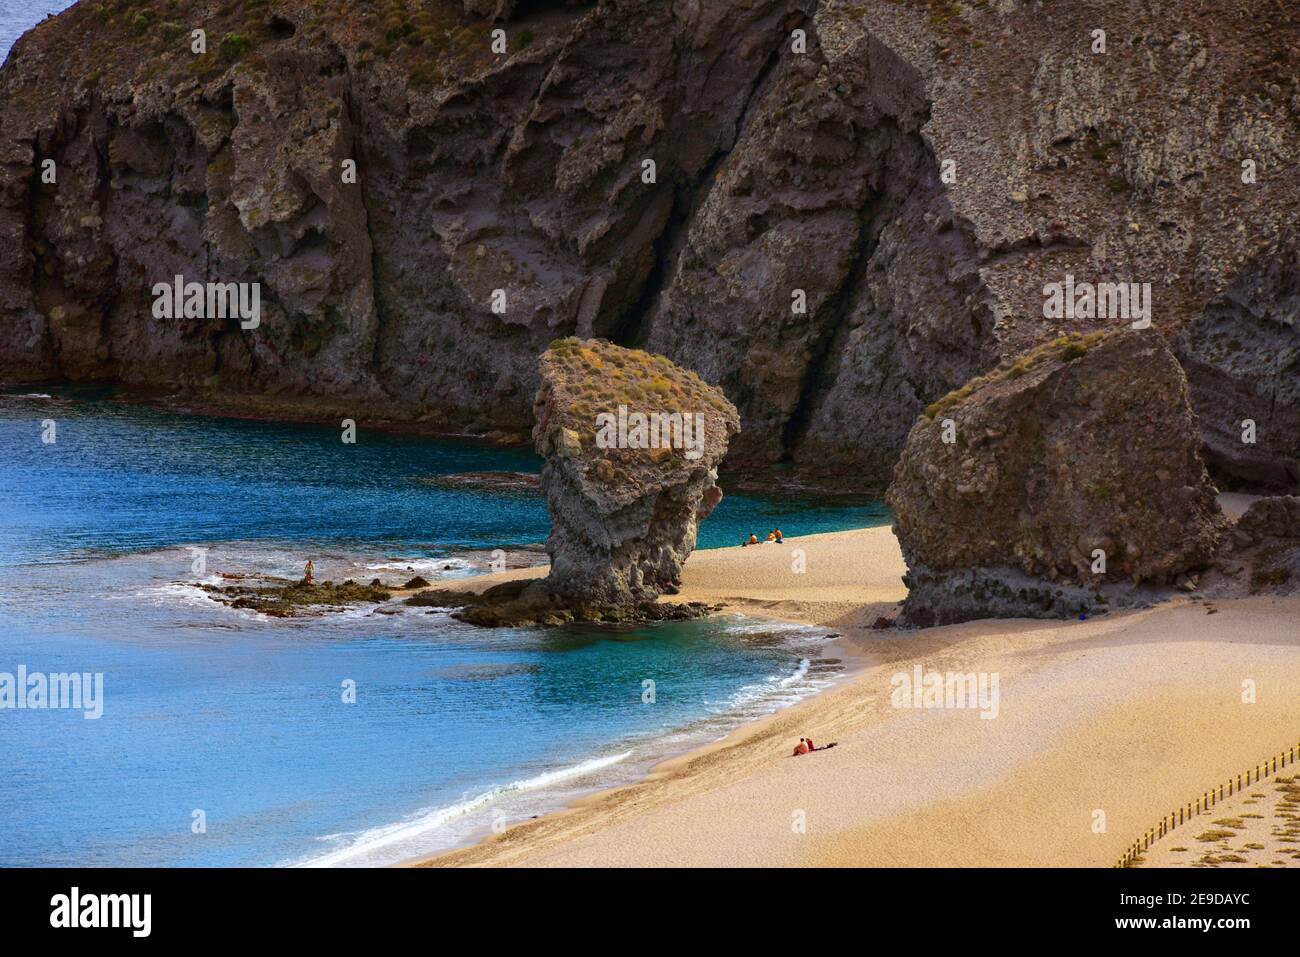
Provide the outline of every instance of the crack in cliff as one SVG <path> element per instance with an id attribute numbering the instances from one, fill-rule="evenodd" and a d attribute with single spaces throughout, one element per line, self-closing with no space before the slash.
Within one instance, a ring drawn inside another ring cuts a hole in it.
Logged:
<path id="1" fill-rule="evenodd" d="M 610 335 L 611 340 L 622 346 L 640 348 L 649 337 L 648 322 L 657 307 L 663 291 L 670 287 L 675 277 L 677 264 L 699 210 L 707 200 L 716 182 L 717 172 L 735 150 L 749 124 L 756 109 L 766 95 L 783 60 L 787 37 L 784 31 L 750 85 L 736 118 L 730 142 L 711 156 L 693 182 L 674 182 L 673 202 L 663 228 L 653 243 L 653 266 L 635 300 L 615 323 Z M 804 25 L 809 17 L 802 13 L 790 30 Z"/>
<path id="2" fill-rule="evenodd" d="M 107 272 L 112 279 L 110 295 L 105 296 L 100 308 L 100 334 L 101 346 L 107 349 L 108 354 L 104 362 L 110 370 L 113 366 L 112 343 L 110 334 L 111 318 L 115 311 L 121 292 L 118 276 L 119 255 L 109 244 L 110 263 Z M 112 170 L 109 162 L 108 134 L 107 130 L 103 144 L 91 137 L 97 163 L 97 176 L 95 194 L 95 202 L 102 223 L 107 221 Z"/>
<path id="3" fill-rule="evenodd" d="M 792 461 L 812 425 L 819 403 L 835 386 L 834 358 L 844 355 L 854 309 L 871 291 L 863 287 L 868 267 L 877 253 L 885 224 L 880 218 L 901 213 L 911 195 L 930 196 L 942 204 L 951 227 L 935 229 L 935 237 L 951 229 L 960 240 L 960 249 L 953 256 L 973 266 L 984 263 L 972 229 L 953 215 L 947 190 L 938 179 L 938 161 L 919 131 L 929 120 L 928 107 L 913 129 L 904 127 L 897 116 L 884 113 L 871 130 L 885 138 L 877 155 L 883 167 L 879 186 L 857 211 L 859 234 L 853 260 L 844 280 L 819 311 L 817 336 L 795 406 L 782 428 L 782 461 Z M 986 351 L 994 319 L 986 304 L 971 301 L 984 284 L 977 268 L 971 268 L 954 277 L 952 267 L 946 267 L 942 280 L 953 292 L 970 319 L 971 343 L 958 342 L 950 348 L 969 366 L 972 375 L 991 363 Z M 922 158 L 920 174 L 910 178 L 896 165 L 911 152 Z M 900 343 L 907 343 L 910 333 L 905 325 L 895 328 Z M 961 383 L 935 383 L 940 395 Z M 919 406 L 929 401 L 922 393 L 913 397 Z M 916 387 L 906 374 L 898 385 Z M 919 148 L 909 152 L 904 143 L 911 139 Z M 1005 255 L 1014 255 L 1021 250 L 1008 248 Z"/>
<path id="4" fill-rule="evenodd" d="M 45 239 L 45 229 L 58 213 L 57 186 L 47 194 L 40 180 L 42 159 L 54 159 L 56 170 L 67 176 L 71 165 L 64 155 L 68 146 L 84 132 L 95 166 L 95 181 L 90 200 L 103 223 L 107 211 L 110 173 L 106 142 L 95 136 L 90 120 L 97 106 L 97 97 L 93 92 L 86 107 L 58 116 L 50 128 L 34 131 L 32 142 L 33 172 L 23 196 L 23 242 L 31 263 L 31 306 L 46 320 L 41 361 L 71 380 L 89 378 L 66 365 L 62 344 L 48 315 L 53 308 L 79 307 L 84 300 L 80 289 L 70 288 L 64 280 L 64 266 L 55 250 L 56 244 Z M 93 380 L 112 370 L 111 360 L 100 356 L 100 350 L 109 346 L 110 317 L 121 294 L 116 279 L 119 256 L 110 246 L 108 273 L 115 281 L 97 300 L 97 348 L 86 362 Z M 47 149 L 42 153 L 40 141 L 43 132 L 48 138 Z"/>
<path id="5" fill-rule="evenodd" d="M 350 151 L 357 166 L 356 172 L 359 197 L 367 240 L 369 246 L 368 257 L 371 279 L 371 305 L 374 312 L 374 331 L 368 366 L 374 382 L 385 395 L 393 398 L 393 393 L 387 388 L 380 373 L 382 364 L 382 345 L 386 319 L 380 293 L 380 276 L 377 238 L 371 211 L 372 204 L 367 192 L 368 178 L 364 175 L 362 163 L 364 158 L 369 167 L 363 144 L 369 141 L 369 137 L 363 135 L 365 128 L 364 118 L 353 94 L 354 78 L 349 68 L 348 75 L 348 87 L 344 92 L 344 105 L 348 116 L 351 138 Z"/>
<path id="6" fill-rule="evenodd" d="M 48 320 L 38 302 L 38 285 L 42 264 L 36 241 L 37 199 L 40 173 L 36 172 L 30 178 L 28 187 L 23 194 L 23 235 L 24 247 L 30 263 L 30 275 L 28 284 L 32 291 L 32 306 L 45 319 L 40 361 L 49 367 L 55 364 L 53 333 Z M 34 138 L 32 144 L 33 170 L 40 170 L 42 158 L 38 138 Z"/>
<path id="7" fill-rule="evenodd" d="M 813 411 L 826 383 L 828 363 L 832 354 L 842 351 L 831 348 L 848 335 L 848 319 L 851 315 L 867 269 L 878 245 L 878 232 L 873 232 L 876 218 L 888 199 L 885 191 L 874 191 L 857 211 L 858 235 L 850 267 L 842 284 L 823 305 L 819 316 L 810 318 L 819 328 L 795 405 L 782 428 L 782 462 L 792 461 L 795 448 L 810 424 Z"/>

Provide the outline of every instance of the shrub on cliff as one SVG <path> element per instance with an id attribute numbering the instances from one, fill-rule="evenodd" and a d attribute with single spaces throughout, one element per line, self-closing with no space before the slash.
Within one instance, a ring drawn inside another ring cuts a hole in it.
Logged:
<path id="1" fill-rule="evenodd" d="M 233 62 L 237 60 L 252 48 L 252 41 L 244 34 L 232 32 L 224 35 L 220 41 L 219 50 L 222 61 Z"/>

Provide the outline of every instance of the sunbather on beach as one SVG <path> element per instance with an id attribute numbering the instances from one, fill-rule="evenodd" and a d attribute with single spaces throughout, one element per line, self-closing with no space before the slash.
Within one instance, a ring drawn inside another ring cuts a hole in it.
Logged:
<path id="1" fill-rule="evenodd" d="M 760 542 L 755 535 L 751 533 L 747 541 L 743 542 L 741 546 L 757 544 Z"/>
<path id="2" fill-rule="evenodd" d="M 811 738 L 801 738 L 799 743 L 795 748 L 792 756 L 797 756 L 819 750 L 827 750 L 836 746 L 838 742 L 832 742 L 818 749 Z"/>

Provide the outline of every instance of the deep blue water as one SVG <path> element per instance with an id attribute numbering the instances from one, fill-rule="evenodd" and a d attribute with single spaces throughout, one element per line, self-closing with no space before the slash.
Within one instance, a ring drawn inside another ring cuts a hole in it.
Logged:
<path id="1" fill-rule="evenodd" d="M 14 42 L 24 33 L 50 14 L 56 14 L 71 6 L 75 0 L 0 0 L 0 64 L 6 58 Z"/>
<path id="2" fill-rule="evenodd" d="M 731 618 L 651 627 L 482 630 L 423 608 L 370 606 L 311 618 L 275 619 L 218 605 L 196 586 L 223 573 L 299 574 L 306 556 L 314 559 L 318 578 L 403 581 L 414 569 L 430 578 L 481 572 L 487 550 L 541 544 L 550 524 L 538 496 L 446 488 L 419 481 L 428 475 L 473 470 L 536 470 L 540 462 L 529 452 L 360 432 L 357 445 L 343 445 L 337 430 L 177 415 L 89 399 L 0 396 L 0 673 L 103 673 L 103 717 L 89 721 L 77 710 L 0 708 L 0 751 L 10 760 L 0 783 L 0 864 L 224 865 L 302 862 L 389 863 L 461 843 L 492 827 L 556 807 L 578 792 L 634 779 L 656 760 L 724 734 L 737 723 L 797 699 L 833 680 L 838 668 L 821 632 Z M 880 506 L 731 496 L 702 524 L 701 545 L 729 544 L 778 524 L 788 536 L 884 522 Z M 204 575 L 193 572 L 191 547 L 207 548 Z M 41 442 L 47 419 L 55 424 L 56 442 Z M 654 703 L 642 701 L 646 680 L 654 682 Z M 356 703 L 342 701 L 348 682 L 355 683 Z M 207 831 L 194 833 L 195 812 L 202 812 Z"/>

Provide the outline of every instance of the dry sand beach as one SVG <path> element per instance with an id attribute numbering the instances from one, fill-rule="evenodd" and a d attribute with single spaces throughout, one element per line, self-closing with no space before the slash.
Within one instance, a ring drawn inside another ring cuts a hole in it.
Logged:
<path id="1" fill-rule="evenodd" d="M 475 845 L 421 862 L 425 866 L 483 865 L 592 866 L 890 865 L 894 866 L 1111 865 L 1140 832 L 1206 787 L 1300 741 L 1300 598 L 1257 597 L 1210 602 L 1192 595 L 1152 608 L 1079 621 L 990 620 L 907 633 L 869 627 L 903 595 L 901 553 L 889 527 L 786 539 L 786 544 L 698 551 L 686 565 L 681 600 L 721 601 L 736 611 L 831 627 L 845 636 L 839 645 L 855 667 L 842 683 L 703 749 L 665 763 L 636 785 L 592 795 L 561 812 L 520 824 Z M 891 706 L 892 676 L 919 666 L 929 672 L 997 673 L 1001 695 L 996 718 L 984 719 L 976 708 L 910 709 Z M 791 747 L 805 734 L 838 747 L 793 759 Z M 545 574 L 543 568 L 483 577 L 476 588 L 510 577 Z M 806 572 L 791 572 L 794 549 L 805 552 Z M 1257 703 L 1242 702 L 1245 680 L 1256 682 Z M 1228 499 L 1224 509 L 1234 515 L 1242 503 Z"/>

